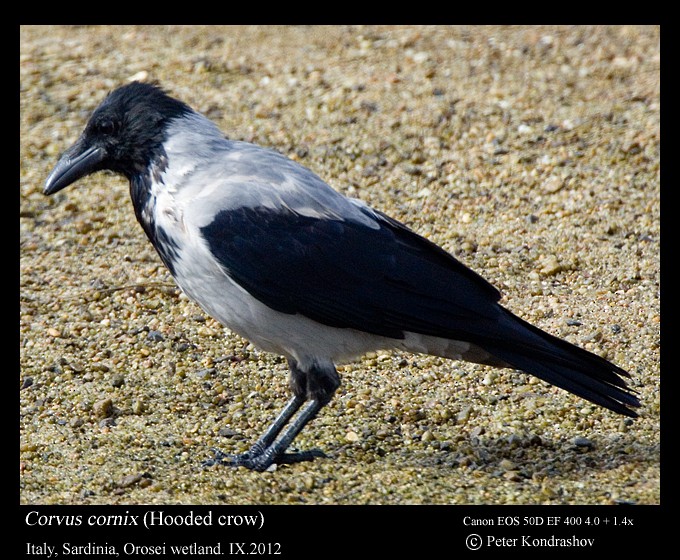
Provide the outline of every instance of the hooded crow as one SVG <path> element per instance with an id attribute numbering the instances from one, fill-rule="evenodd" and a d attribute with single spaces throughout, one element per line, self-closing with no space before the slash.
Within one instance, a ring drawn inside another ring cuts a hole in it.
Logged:
<path id="1" fill-rule="evenodd" d="M 623 379 L 630 374 L 601 357 L 555 337 L 518 318 L 499 304 L 500 294 L 493 286 L 439 247 L 388 216 L 358 200 L 340 195 L 310 170 L 276 152 L 247 142 L 228 140 L 214 123 L 153 84 L 133 82 L 112 91 L 93 113 L 80 137 L 62 156 L 45 182 L 44 193 L 50 195 L 95 171 L 110 170 L 127 177 L 136 218 L 180 288 L 212 317 L 264 350 L 284 356 L 289 363 L 292 398 L 250 450 L 238 456 L 217 452 L 211 462 L 263 471 L 274 464 L 309 460 L 324 454 L 318 450 L 292 452 L 288 449 L 299 432 L 330 401 L 340 382 L 335 364 L 378 349 L 397 349 L 501 367 L 516 368 L 617 413 L 633 417 L 640 402 Z"/>

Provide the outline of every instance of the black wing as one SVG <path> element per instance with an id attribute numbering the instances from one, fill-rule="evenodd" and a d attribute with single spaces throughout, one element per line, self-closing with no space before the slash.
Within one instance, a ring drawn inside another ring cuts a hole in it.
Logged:
<path id="1" fill-rule="evenodd" d="M 386 216 L 376 213 L 375 227 L 354 221 L 301 215 L 289 210 L 273 210 L 261 207 L 243 207 L 219 212 L 212 223 L 201 230 L 213 254 L 234 280 L 267 306 L 284 313 L 299 313 L 328 326 L 349 328 L 395 338 L 403 338 L 404 331 L 454 338 L 464 333 L 463 340 L 468 339 L 475 326 L 498 316 L 499 291 L 442 249 Z"/>

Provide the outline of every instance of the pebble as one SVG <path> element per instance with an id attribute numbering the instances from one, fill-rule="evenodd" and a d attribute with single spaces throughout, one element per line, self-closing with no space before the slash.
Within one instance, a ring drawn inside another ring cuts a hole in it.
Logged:
<path id="1" fill-rule="evenodd" d="M 99 418 L 106 418 L 110 417 L 113 413 L 113 403 L 112 399 L 108 398 L 96 402 L 93 406 L 93 411 L 95 415 Z"/>
<path id="2" fill-rule="evenodd" d="M 145 400 L 143 397 L 139 397 L 141 398 L 134 399 L 132 405 L 132 410 L 133 414 L 137 415 L 142 414 L 146 409 L 146 405 Z"/>
<path id="3" fill-rule="evenodd" d="M 562 266 L 557 256 L 553 254 L 542 257 L 540 261 L 540 267 L 539 272 L 544 275 L 549 276 L 553 275 L 561 271 L 563 267 Z"/>
<path id="4" fill-rule="evenodd" d="M 524 135 L 528 135 L 533 133 L 533 129 L 532 127 L 525 124 L 520 124 L 517 130 L 519 134 Z"/>
<path id="5" fill-rule="evenodd" d="M 345 440 L 351 443 L 355 443 L 359 441 L 360 437 L 359 436 L 356 432 L 352 431 L 348 432 L 347 432 L 345 436 Z"/>
<path id="6" fill-rule="evenodd" d="M 505 471 L 511 471 L 516 469 L 516 464 L 511 461 L 507 459 L 502 459 L 499 464 L 499 467 Z"/>
<path id="7" fill-rule="evenodd" d="M 238 438 L 242 437 L 240 433 L 228 427 L 222 427 L 217 432 L 218 436 L 226 438 Z"/>
<path id="8" fill-rule="evenodd" d="M 154 342 L 159 342 L 164 340 L 164 335 L 159 331 L 154 330 L 150 330 L 147 335 L 147 340 Z"/>
<path id="9" fill-rule="evenodd" d="M 128 82 L 139 81 L 147 81 L 149 76 L 149 75 L 148 71 L 144 70 L 140 70 L 140 71 L 128 77 L 127 80 Z"/>
<path id="10" fill-rule="evenodd" d="M 509 435 L 506 439 L 508 443 L 511 447 L 515 447 L 520 446 L 522 445 L 523 439 L 520 435 L 514 433 Z"/>
<path id="11" fill-rule="evenodd" d="M 556 193 L 560 191 L 565 185 L 565 181 L 561 178 L 554 176 L 552 176 L 543 182 L 543 190 L 549 193 Z"/>
<path id="12" fill-rule="evenodd" d="M 511 470 L 503 473 L 503 478 L 509 481 L 514 482 L 519 482 L 523 479 L 522 478 L 518 472 L 513 470 Z"/>
<path id="13" fill-rule="evenodd" d="M 111 427 L 116 425 L 115 419 L 111 417 L 107 417 L 99 421 L 98 426 L 101 428 L 105 429 L 105 430 Z"/>
<path id="14" fill-rule="evenodd" d="M 111 380 L 111 385 L 114 387 L 121 387 L 125 382 L 125 377 L 121 374 L 114 374 Z"/>
<path id="15" fill-rule="evenodd" d="M 577 436 L 572 439 L 572 443 L 577 447 L 582 448 L 587 448 L 589 449 L 594 447 L 594 443 L 590 440 L 589 439 L 582 436 Z"/>
<path id="16" fill-rule="evenodd" d="M 137 483 L 143 479 L 143 475 L 138 473 L 139 474 L 131 474 L 124 477 L 116 484 L 121 488 L 126 488 L 131 486 Z"/>
<path id="17" fill-rule="evenodd" d="M 456 417 L 457 423 L 463 423 L 467 421 L 470 416 L 470 415 L 472 408 L 470 407 L 465 407 L 458 413 Z"/>
<path id="18" fill-rule="evenodd" d="M 485 374 L 482 383 L 487 386 L 491 385 L 497 380 L 499 376 L 498 372 L 494 371 L 495 370 L 491 370 Z"/>

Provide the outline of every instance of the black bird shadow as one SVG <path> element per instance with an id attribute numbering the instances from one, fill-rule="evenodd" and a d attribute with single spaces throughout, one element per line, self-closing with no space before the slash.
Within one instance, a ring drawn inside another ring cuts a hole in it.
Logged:
<path id="1" fill-rule="evenodd" d="M 634 465 L 629 482 L 623 484 L 630 486 L 646 481 L 638 475 L 653 466 L 658 466 L 660 461 L 660 447 L 658 443 L 640 442 L 632 431 L 613 435 L 599 434 L 588 438 L 580 437 L 553 439 L 535 434 L 513 435 L 496 437 L 473 436 L 449 444 L 428 446 L 418 451 L 409 450 L 396 453 L 397 457 L 389 458 L 390 463 L 411 467 L 428 468 L 449 473 L 459 469 L 482 472 L 489 476 L 520 483 L 527 482 L 539 484 L 546 480 L 585 478 L 598 472 L 610 471 L 626 466 Z"/>

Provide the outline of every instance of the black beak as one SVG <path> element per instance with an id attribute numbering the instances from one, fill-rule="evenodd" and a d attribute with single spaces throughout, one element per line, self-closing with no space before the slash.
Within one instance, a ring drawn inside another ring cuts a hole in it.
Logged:
<path id="1" fill-rule="evenodd" d="M 46 180 L 43 192 L 46 195 L 51 195 L 61 190 L 81 178 L 91 173 L 101 169 L 100 165 L 106 156 L 105 148 L 88 146 L 81 138 L 70 148 L 63 154 Z"/>

